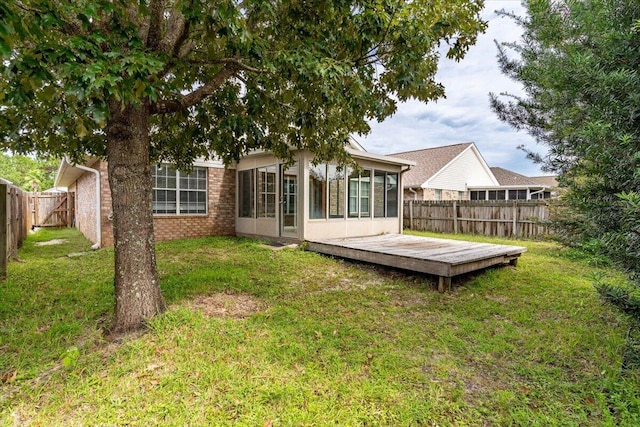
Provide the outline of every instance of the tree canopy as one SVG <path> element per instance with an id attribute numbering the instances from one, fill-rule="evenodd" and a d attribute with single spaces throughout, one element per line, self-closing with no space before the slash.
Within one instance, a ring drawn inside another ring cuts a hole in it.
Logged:
<path id="1" fill-rule="evenodd" d="M 529 0 L 525 2 L 529 14 L 525 17 L 511 16 L 523 26 L 524 34 L 520 42 L 500 46 L 499 60 L 503 73 L 522 84 L 525 96 L 492 96 L 492 104 L 499 117 L 516 128 L 526 130 L 549 149 L 545 156 L 529 155 L 547 170 L 560 174 L 560 182 L 569 188 L 566 200 L 574 213 L 561 222 L 561 235 L 566 242 L 596 249 L 627 269 L 639 285 L 640 278 L 640 161 L 640 5 L 636 0 Z M 640 294 L 633 290 L 629 296 L 634 293 L 636 314 L 640 313 Z"/>
<path id="2" fill-rule="evenodd" d="M 112 199 L 115 251 L 116 331 L 139 327 L 145 319 L 164 309 L 155 265 L 150 163 L 162 160 L 187 168 L 196 157 L 218 156 L 228 163 L 253 150 L 266 149 L 287 160 L 291 149 L 311 149 L 319 160 L 348 160 L 344 146 L 351 133 L 367 134 L 370 120 L 382 120 L 395 112 L 397 102 L 412 98 L 428 102 L 444 95 L 444 87 L 435 81 L 440 43 L 448 44 L 447 56 L 460 60 L 486 25 L 479 17 L 483 0 L 343 0 L 337 1 L 303 0 L 18 0 L 0 5 L 0 105 L 0 146 L 14 151 L 65 154 L 77 160 L 88 154 L 106 158 Z"/>
<path id="3" fill-rule="evenodd" d="M 27 191 L 42 191 L 47 190 L 53 187 L 55 174 L 59 163 L 58 159 L 52 158 L 35 158 L 30 156 L 18 155 L 13 155 L 5 153 L 0 153 L 0 177 L 12 182 L 15 185 Z"/>
<path id="4" fill-rule="evenodd" d="M 413 97 L 428 102 L 444 95 L 444 88 L 434 80 L 438 59 L 437 46 L 442 42 L 449 43 L 448 57 L 460 59 L 485 26 L 478 16 L 483 1 L 300 1 L 241 1 L 157 0 L 136 2 L 104 0 L 89 1 L 21 0 L 2 6 L 3 24 L 0 28 L 0 50 L 4 57 L 0 90 L 4 112 L 0 130 L 3 145 L 20 152 L 34 152 L 105 155 L 104 130 L 110 117 L 108 102 L 134 106 L 146 101 L 154 118 L 150 126 L 152 157 L 188 165 L 195 157 L 215 153 L 229 162 L 256 148 L 265 148 L 285 156 L 289 147 L 307 147 L 328 158 L 339 153 L 349 133 L 368 133 L 367 120 L 381 120 L 395 112 L 397 102 Z"/>

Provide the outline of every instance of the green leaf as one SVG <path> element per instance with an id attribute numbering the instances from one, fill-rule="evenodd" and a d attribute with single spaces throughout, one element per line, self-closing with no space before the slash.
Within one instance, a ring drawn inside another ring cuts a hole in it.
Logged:
<path id="1" fill-rule="evenodd" d="M 76 129 L 76 133 L 79 138 L 82 139 L 87 136 L 88 132 L 83 122 L 79 121 L 77 124 Z"/>

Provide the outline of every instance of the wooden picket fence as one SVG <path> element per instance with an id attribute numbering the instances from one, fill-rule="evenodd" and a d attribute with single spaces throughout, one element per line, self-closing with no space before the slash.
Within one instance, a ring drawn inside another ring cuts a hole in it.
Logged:
<path id="1" fill-rule="evenodd" d="M 478 234 L 496 237 L 516 237 L 526 239 L 532 239 L 553 233 L 549 226 L 551 200 L 541 200 L 525 201 L 518 201 L 405 201 L 403 212 L 404 227 L 412 230 L 448 233 Z"/>
<path id="2" fill-rule="evenodd" d="M 28 212 L 29 198 L 29 194 L 15 186 L 4 183 L 0 183 L 0 224 L 4 224 L 0 229 L 0 279 L 6 278 L 7 264 L 9 259 L 17 258 L 17 252 L 27 235 L 30 228 L 30 224 Z"/>
<path id="3" fill-rule="evenodd" d="M 13 185 L 5 183 L 0 183 L 0 223 L 7 226 L 0 226 L 0 279 L 6 278 L 8 260 L 17 258 L 17 253 L 28 233 L 34 227 L 53 227 L 72 226 L 74 210 L 73 212 L 74 202 L 73 195 L 65 193 L 28 193 Z"/>

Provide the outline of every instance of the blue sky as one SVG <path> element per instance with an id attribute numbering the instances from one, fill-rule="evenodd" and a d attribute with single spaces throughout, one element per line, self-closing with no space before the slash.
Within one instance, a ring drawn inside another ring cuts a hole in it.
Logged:
<path id="1" fill-rule="evenodd" d="M 494 41 L 511 42 L 520 40 L 521 30 L 511 19 L 499 17 L 494 11 L 504 9 L 522 16 L 525 12 L 519 0 L 505 1 L 487 0 L 482 17 L 488 21 L 488 27 L 462 61 L 457 63 L 442 57 L 436 80 L 444 84 L 447 98 L 427 104 L 415 101 L 400 104 L 395 115 L 381 123 L 371 122 L 372 132 L 365 137 L 356 138 L 370 153 L 387 154 L 465 142 L 475 142 L 488 165 L 501 167 L 529 176 L 543 175 L 538 166 L 526 159 L 525 153 L 517 148 L 520 144 L 539 152 L 545 151 L 526 132 L 519 132 L 499 120 L 489 105 L 489 93 L 522 93 L 519 85 L 501 74 L 496 60 L 497 50 Z"/>

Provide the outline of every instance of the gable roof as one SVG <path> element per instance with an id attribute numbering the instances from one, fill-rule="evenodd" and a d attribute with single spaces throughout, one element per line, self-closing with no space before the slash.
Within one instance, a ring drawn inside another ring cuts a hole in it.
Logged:
<path id="1" fill-rule="evenodd" d="M 491 167 L 490 169 L 501 186 L 546 186 L 546 184 L 539 182 L 534 179 L 500 167 Z"/>
<path id="2" fill-rule="evenodd" d="M 417 164 L 403 175 L 404 187 L 419 187 L 440 171 L 462 153 L 474 145 L 473 143 L 461 143 L 452 145 L 444 146 L 391 154 L 390 156 L 412 161 Z"/>

